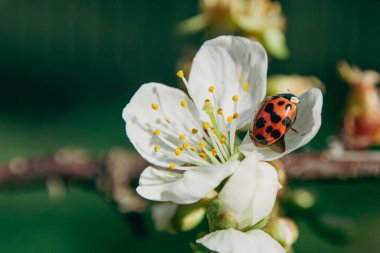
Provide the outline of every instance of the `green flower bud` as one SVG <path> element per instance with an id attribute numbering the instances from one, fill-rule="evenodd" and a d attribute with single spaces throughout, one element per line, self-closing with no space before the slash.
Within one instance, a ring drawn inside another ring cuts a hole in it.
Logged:
<path id="1" fill-rule="evenodd" d="M 286 250 L 290 250 L 292 246 L 296 241 L 297 240 L 299 235 L 299 231 L 297 226 L 294 222 L 294 221 L 288 218 L 280 217 L 276 218 L 274 218 L 270 220 L 266 227 L 264 228 L 264 232 L 265 231 L 269 234 L 283 246 Z"/>
<path id="2" fill-rule="evenodd" d="M 210 232 L 212 232 L 218 230 L 232 228 L 236 228 L 238 227 L 238 223 L 234 217 L 233 214 L 225 210 L 223 206 L 221 201 L 218 199 L 214 199 L 211 203 L 207 212 L 207 217 L 208 219 Z"/>

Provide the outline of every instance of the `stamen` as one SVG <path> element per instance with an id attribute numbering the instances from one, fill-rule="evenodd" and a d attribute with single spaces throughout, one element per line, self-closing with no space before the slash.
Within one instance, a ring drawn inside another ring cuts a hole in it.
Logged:
<path id="1" fill-rule="evenodd" d="M 226 152 L 225 153 L 221 143 L 220 142 L 217 136 L 213 133 L 209 131 L 209 134 L 211 138 L 212 144 L 214 148 L 215 150 L 216 148 L 217 154 L 218 156 L 221 161 L 224 162 L 228 159 L 228 156 Z"/>
<path id="2" fill-rule="evenodd" d="M 177 75 L 179 78 L 183 78 L 184 77 L 184 73 L 183 70 L 179 70 L 177 71 Z"/>
<path id="3" fill-rule="evenodd" d="M 170 170 L 171 168 L 173 171 L 176 167 L 176 164 L 172 163 L 169 165 Z"/>
<path id="4" fill-rule="evenodd" d="M 194 128 L 190 131 L 192 131 L 192 135 L 193 133 L 194 135 L 198 133 L 198 130 L 195 128 Z"/>
<path id="5" fill-rule="evenodd" d="M 239 117 L 239 114 L 238 113 L 234 113 L 233 116 L 234 120 L 235 119 Z"/>
<path id="6" fill-rule="evenodd" d="M 160 146 L 156 145 L 154 147 L 154 151 L 157 152 L 160 150 Z"/>
<path id="7" fill-rule="evenodd" d="M 211 152 L 211 153 L 214 157 L 218 154 L 217 153 L 216 149 L 212 149 Z"/>
<path id="8" fill-rule="evenodd" d="M 182 147 L 178 147 L 175 151 L 175 153 L 178 157 L 179 156 L 182 154 L 183 150 L 183 148 Z"/>
<path id="9" fill-rule="evenodd" d="M 238 102 L 239 98 L 237 95 L 234 95 L 232 98 L 232 99 L 234 102 Z"/>
<path id="10" fill-rule="evenodd" d="M 160 135 L 161 131 L 160 133 L 160 130 L 157 129 L 153 131 L 153 134 L 156 135 Z"/>
<path id="11" fill-rule="evenodd" d="M 210 159 L 212 163 L 216 164 L 220 164 L 220 162 L 214 157 L 212 153 L 209 153 L 211 152 L 206 149 L 204 147 L 203 150 Z"/>
<path id="12" fill-rule="evenodd" d="M 222 135 L 220 139 L 221 144 L 224 144 L 226 140 L 227 139 L 225 135 Z"/>
<path id="13" fill-rule="evenodd" d="M 214 92 L 215 87 L 214 86 L 210 86 L 208 89 L 208 90 L 210 93 Z"/>
<path id="14" fill-rule="evenodd" d="M 180 102 L 180 103 L 182 107 L 186 107 L 187 106 L 187 102 L 183 100 Z"/>
<path id="15" fill-rule="evenodd" d="M 183 148 L 187 149 L 188 148 L 190 147 L 190 144 L 186 142 L 183 144 Z"/>
<path id="16" fill-rule="evenodd" d="M 196 148 L 193 146 L 192 147 L 191 145 L 190 150 L 194 152 L 196 151 Z"/>
<path id="17" fill-rule="evenodd" d="M 199 146 L 200 148 L 204 148 L 206 146 L 205 142 L 201 141 L 200 143 L 199 141 Z"/>
<path id="18" fill-rule="evenodd" d="M 230 122 L 228 123 L 232 122 L 234 118 L 232 117 L 234 116 L 228 116 L 227 118 L 227 122 Z"/>
<path id="19" fill-rule="evenodd" d="M 186 135 L 182 134 L 179 136 L 180 141 L 181 140 L 182 140 L 186 139 Z"/>
<path id="20" fill-rule="evenodd" d="M 220 107 L 217 111 L 218 115 L 223 115 L 223 109 L 221 108 Z"/>
<path id="21" fill-rule="evenodd" d="M 184 74 L 183 70 L 178 70 L 177 72 L 177 76 L 182 79 L 182 80 L 187 88 L 188 84 L 188 83 L 185 77 L 184 78 Z"/>
<path id="22" fill-rule="evenodd" d="M 158 110 L 159 108 L 158 104 L 153 103 L 152 102 L 151 107 L 153 110 Z"/>
<path id="23" fill-rule="evenodd" d="M 206 122 L 203 123 L 203 128 L 206 129 L 210 128 L 210 123 Z"/>

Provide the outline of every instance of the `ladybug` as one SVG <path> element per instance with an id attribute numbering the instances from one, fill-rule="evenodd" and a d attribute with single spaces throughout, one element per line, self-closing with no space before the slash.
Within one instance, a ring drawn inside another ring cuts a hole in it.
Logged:
<path id="1" fill-rule="evenodd" d="M 292 126 L 296 119 L 297 113 L 297 106 L 300 102 L 300 98 L 290 93 L 286 93 L 266 98 L 262 104 L 252 125 L 249 134 L 254 144 L 258 147 L 269 147 L 273 150 L 280 153 L 285 150 L 284 135 L 290 129 L 296 132 L 298 132 L 292 128 Z"/>

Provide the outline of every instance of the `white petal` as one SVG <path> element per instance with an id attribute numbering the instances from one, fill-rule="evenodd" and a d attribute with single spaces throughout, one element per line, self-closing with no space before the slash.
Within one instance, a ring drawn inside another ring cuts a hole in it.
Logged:
<path id="1" fill-rule="evenodd" d="M 156 230 L 161 231 L 166 231 L 170 226 L 171 221 L 174 216 L 177 209 L 178 205 L 177 205 L 173 203 L 168 202 L 164 203 L 158 203 L 153 205 L 152 210 L 152 216 L 153 220 Z"/>
<path id="2" fill-rule="evenodd" d="M 179 134 L 185 134 L 188 138 L 192 138 L 196 144 L 201 139 L 201 135 L 191 135 L 191 128 L 199 128 L 200 124 L 194 104 L 185 93 L 180 90 L 156 83 L 149 83 L 141 86 L 123 111 L 123 117 L 126 123 L 126 128 L 127 134 L 131 142 L 143 158 L 155 165 L 164 167 L 168 167 L 170 163 L 183 164 L 174 153 L 174 149 L 163 142 L 152 132 L 156 129 L 161 130 L 161 135 L 177 146 L 181 146 L 183 142 L 179 140 Z M 154 152 L 154 145 L 160 145 L 160 152 Z M 158 111 L 151 108 L 152 104 L 158 104 Z M 181 107 L 181 101 L 186 101 L 187 107 Z M 166 120 L 170 121 L 169 125 Z"/>
<path id="3" fill-rule="evenodd" d="M 276 171 L 273 166 L 265 162 L 258 163 L 257 156 L 254 152 L 244 160 L 236 171 L 226 184 L 219 195 L 219 197 L 227 210 L 233 213 L 241 229 L 251 226 L 255 224 L 270 214 L 274 205 L 279 187 L 278 176 Z"/>
<path id="4" fill-rule="evenodd" d="M 221 253 L 285 253 L 285 250 L 276 241 L 263 231 L 259 230 L 253 230 L 246 233 L 241 232 L 233 229 L 229 229 L 225 230 L 221 230 L 208 234 L 201 238 L 196 241 L 209 249 Z"/>
<path id="5" fill-rule="evenodd" d="M 219 198 L 223 203 L 224 207 L 229 211 L 232 212 L 239 225 L 239 228 L 243 228 L 251 225 L 252 216 L 252 203 L 254 195 L 257 189 L 257 182 L 256 184 L 258 169 L 258 163 L 259 165 L 257 154 L 254 152 L 244 159 L 233 175 L 229 179 L 219 194 Z"/>
<path id="6" fill-rule="evenodd" d="M 268 234 L 261 230 L 252 230 L 245 233 L 255 242 L 253 242 L 258 248 L 258 252 L 263 253 L 284 253 L 286 252 L 284 248 L 275 240 Z"/>
<path id="7" fill-rule="evenodd" d="M 297 105 L 297 117 L 295 122 L 292 127 L 299 133 L 297 133 L 289 129 L 285 135 L 285 152 L 281 153 L 276 152 L 267 147 L 263 148 L 256 147 L 253 143 L 248 134 L 246 136 L 238 149 L 245 155 L 248 155 L 255 150 L 260 154 L 260 160 L 269 161 L 277 159 L 307 144 L 317 133 L 321 125 L 322 95 L 321 91 L 317 88 L 313 88 L 301 95 L 301 103 Z"/>
<path id="8" fill-rule="evenodd" d="M 223 108 L 225 117 L 233 114 L 234 106 L 232 99 L 233 94 L 239 96 L 238 109 L 239 117 L 237 120 L 237 128 L 240 128 L 249 123 L 253 116 L 253 112 L 257 104 L 264 98 L 266 90 L 267 56 L 263 47 L 258 43 L 245 38 L 234 36 L 221 36 L 204 43 L 194 58 L 189 78 L 188 89 L 189 94 L 193 99 L 201 115 L 202 121 L 208 121 L 208 117 L 202 110 L 204 100 L 208 98 L 212 101 L 212 96 L 208 91 L 208 87 L 212 85 L 215 86 L 215 94 L 218 101 L 217 108 Z"/>
<path id="9" fill-rule="evenodd" d="M 255 194 L 253 198 L 252 205 L 252 213 L 251 219 L 252 217 L 251 225 L 255 224 L 270 214 L 274 206 L 278 190 L 282 187 L 278 181 L 278 176 L 277 172 L 274 167 L 270 164 L 265 162 L 260 162 L 259 164 L 256 184 L 257 186 Z"/>
<path id="10" fill-rule="evenodd" d="M 226 164 L 201 167 L 188 170 L 183 173 L 178 173 L 173 171 L 161 170 L 156 169 L 150 166 L 144 170 L 140 177 L 139 185 L 137 188 L 137 192 L 143 197 L 151 200 L 160 201 L 170 201 L 179 204 L 190 204 L 197 201 L 209 193 L 223 181 L 227 177 L 231 175 L 238 166 L 239 162 L 224 163 Z"/>

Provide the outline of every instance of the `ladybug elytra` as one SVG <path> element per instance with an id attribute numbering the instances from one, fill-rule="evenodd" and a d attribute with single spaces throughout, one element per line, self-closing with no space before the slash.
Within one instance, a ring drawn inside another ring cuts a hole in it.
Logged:
<path id="1" fill-rule="evenodd" d="M 297 104 L 300 103 L 300 99 L 296 95 L 289 93 L 281 94 L 267 98 L 263 103 L 258 112 L 249 133 L 252 140 L 257 147 L 269 147 L 278 152 L 283 152 L 285 149 L 284 136 L 287 131 L 292 128 L 292 126 L 295 121 L 297 113 Z"/>

